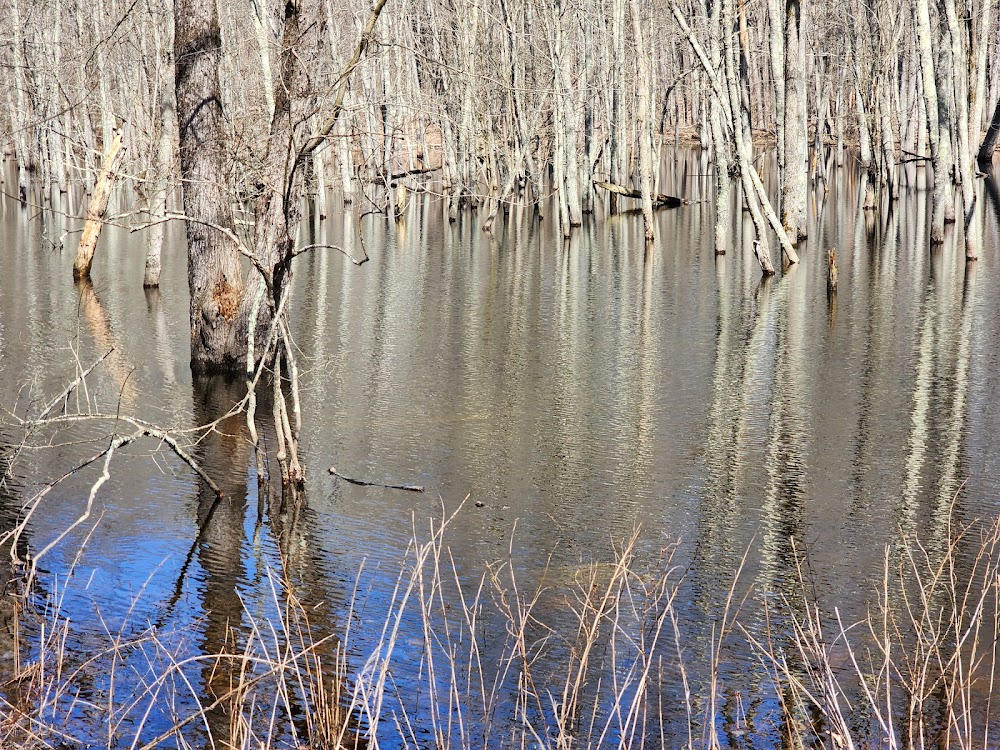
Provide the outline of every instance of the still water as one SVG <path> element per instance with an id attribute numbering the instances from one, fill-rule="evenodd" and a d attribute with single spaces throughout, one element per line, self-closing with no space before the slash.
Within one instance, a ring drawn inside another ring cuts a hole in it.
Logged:
<path id="1" fill-rule="evenodd" d="M 309 470 L 303 503 L 294 513 L 259 488 L 241 417 L 231 418 L 190 450 L 228 495 L 218 504 L 185 466 L 153 440 L 135 442 L 116 456 L 87 521 L 40 560 L 39 598 L 59 601 L 61 616 L 73 623 L 67 650 L 85 655 L 105 647 L 110 634 L 174 633 L 178 655 L 224 650 L 228 631 L 274 609 L 275 571 L 284 569 L 317 628 L 336 635 L 351 625 L 356 650 L 348 655 L 348 673 L 361 670 L 366 648 L 383 630 L 383 613 L 411 537 L 467 499 L 445 533 L 459 578 L 475 583 L 490 564 L 507 559 L 526 581 L 570 581 L 583 563 L 609 561 L 619 543 L 637 530 L 640 560 L 676 541 L 682 635 L 693 664 L 707 654 L 722 605 L 746 552 L 741 587 L 753 589 L 745 617 L 751 632 L 764 616 L 753 601 L 795 587 L 794 543 L 808 549 L 818 596 L 828 605 L 861 614 L 882 577 L 884 549 L 904 531 L 943 544 L 952 510 L 960 521 L 997 516 L 1000 452 L 998 208 L 995 184 L 979 183 L 983 245 L 980 262 L 967 266 L 954 229 L 943 247 L 928 251 L 928 192 L 912 182 L 895 211 L 861 212 L 856 171 L 845 167 L 811 203 L 810 237 L 800 249 L 801 264 L 765 282 L 746 247 L 753 232 L 748 218 L 734 210 L 731 252 L 713 254 L 711 202 L 657 213 L 657 244 L 644 250 L 641 215 L 593 216 L 565 243 L 551 222 L 515 207 L 490 236 L 469 210 L 453 225 L 435 197 L 417 197 L 399 223 L 331 203 L 303 229 L 303 242 L 334 244 L 369 262 L 357 267 L 337 251 L 315 251 L 297 260 L 292 315 L 303 380 L 303 453 Z M 5 200 L 0 227 L 0 399 L 5 411 L 24 416 L 57 394 L 100 354 L 115 347 L 69 408 L 135 415 L 178 432 L 218 418 L 241 394 L 241 384 L 192 380 L 188 365 L 187 288 L 182 228 L 170 228 L 160 290 L 142 291 L 144 235 L 109 227 L 96 256 L 92 287 L 75 287 L 71 270 L 76 224 Z M 63 432 L 19 453 L 4 499 L 7 526 L 33 492 L 107 445 L 107 425 Z M 101 468 L 95 464 L 47 495 L 30 521 L 24 544 L 37 553 L 79 517 Z M 765 714 L 775 699 L 744 675 L 760 668 L 759 656 L 736 637 L 724 662 L 733 692 Z M 708 200 L 712 187 L 696 154 L 681 153 L 665 166 L 661 191 Z M 115 732 L 87 725 L 87 701 L 100 704 L 114 680 L 96 680 L 76 710 L 77 734 L 100 744 Z M 404 622 L 400 662 L 420 669 L 420 625 Z M 426 486 L 423 494 L 349 484 L 328 474 L 330 465 L 351 478 Z M 838 250 L 840 292 L 827 299 L 825 251 Z M 145 720 L 143 742 L 157 735 L 184 707 Z M 208 695 L 211 674 L 195 670 L 193 693 Z M 7 418 L 0 435 L 7 444 L 23 437 Z M 156 667 L 131 664 L 136 682 Z M 139 720 L 122 712 L 122 735 Z"/>

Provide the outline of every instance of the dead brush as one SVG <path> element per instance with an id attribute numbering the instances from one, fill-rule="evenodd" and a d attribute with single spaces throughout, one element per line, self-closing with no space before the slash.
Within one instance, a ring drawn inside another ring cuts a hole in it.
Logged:
<path id="1" fill-rule="evenodd" d="M 837 748 L 884 747 L 890 750 L 934 747 L 991 748 L 991 729 L 998 719 L 993 704 L 1000 625 L 1000 520 L 986 524 L 948 525 L 947 541 L 933 550 L 914 538 L 903 537 L 896 554 L 887 546 L 876 601 L 862 621 L 844 624 L 839 608 L 824 610 L 815 593 L 806 555 L 799 553 L 797 564 L 802 600 L 793 604 L 785 597 L 783 611 L 792 624 L 789 639 L 769 629 L 765 640 L 743 631 L 771 672 L 782 702 L 784 727 L 792 746 L 804 747 L 819 739 Z"/>
<path id="2" fill-rule="evenodd" d="M 331 750 L 434 747 L 438 750 L 537 748 L 541 750 L 636 750 L 649 746 L 716 749 L 771 742 L 778 735 L 788 748 L 990 748 L 997 718 L 992 702 L 1000 621 L 1000 523 L 949 528 L 946 541 L 926 546 L 909 537 L 885 550 L 882 579 L 866 615 L 846 623 L 839 608 L 823 606 L 807 553 L 796 546 L 794 592 L 764 604 L 764 630 L 743 627 L 744 607 L 757 600 L 740 587 L 749 550 L 737 567 L 729 591 L 700 631 L 689 629 L 682 603 L 685 581 L 672 543 L 650 556 L 637 532 L 610 547 L 606 562 L 549 563 L 542 572 L 519 569 L 513 540 L 506 558 L 469 577 L 452 555 L 445 536 L 455 514 L 443 513 L 424 532 L 416 527 L 390 592 L 355 589 L 347 607 L 346 627 L 336 633 L 298 598 L 294 583 L 278 572 L 267 572 L 265 589 L 243 604 L 241 624 L 217 653 L 202 653 L 188 633 L 105 626 L 105 647 L 82 657 L 71 650 L 75 624 L 60 613 L 72 576 L 50 587 L 49 603 L 22 635 L 20 679 L 8 685 L 0 709 L 1 746 L 112 744 L 148 750 L 161 746 L 289 747 Z M 764 713 L 747 708 L 742 694 L 726 683 L 734 673 L 729 660 L 746 657 L 729 651 L 735 633 L 742 633 L 763 666 L 754 683 L 779 708 Z M 99 674 L 109 678 L 100 692 L 92 689 Z"/>

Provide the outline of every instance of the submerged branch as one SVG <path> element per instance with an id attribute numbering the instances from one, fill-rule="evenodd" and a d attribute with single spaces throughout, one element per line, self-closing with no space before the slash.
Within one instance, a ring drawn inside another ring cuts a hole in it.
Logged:
<path id="1" fill-rule="evenodd" d="M 425 492 L 425 488 L 421 485 L 403 484 L 387 484 L 352 478 L 339 473 L 335 467 L 329 467 L 330 474 L 346 481 L 350 483 L 362 486 L 369 486 L 413 492 L 421 493 Z"/>

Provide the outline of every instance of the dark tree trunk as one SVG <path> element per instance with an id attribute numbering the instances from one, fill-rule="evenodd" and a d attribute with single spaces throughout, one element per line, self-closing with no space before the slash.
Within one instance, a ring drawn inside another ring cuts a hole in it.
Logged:
<path id="1" fill-rule="evenodd" d="M 991 169 L 993 153 L 1000 138 L 1000 100 L 998 100 L 987 132 L 977 156 L 977 161 L 984 171 Z"/>
<path id="2" fill-rule="evenodd" d="M 239 252 L 234 241 L 222 230 L 231 230 L 233 225 L 225 157 L 225 126 L 219 80 L 221 37 L 215 0 L 175 0 L 175 81 L 184 212 L 189 218 L 186 224 L 191 333 L 191 367 L 196 372 L 241 372 L 246 355 L 246 343 L 237 336 L 238 318 L 244 292 Z"/>

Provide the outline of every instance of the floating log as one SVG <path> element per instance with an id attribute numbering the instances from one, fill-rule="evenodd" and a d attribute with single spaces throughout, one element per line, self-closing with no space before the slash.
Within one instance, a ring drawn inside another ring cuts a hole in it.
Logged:
<path id="1" fill-rule="evenodd" d="M 632 190 L 619 185 L 607 182 L 595 181 L 595 185 L 617 195 L 641 200 L 642 196 L 641 192 L 637 190 Z M 674 208 L 690 204 L 687 200 L 674 196 L 662 194 L 655 194 L 653 198 L 654 207 L 661 208 Z"/>

